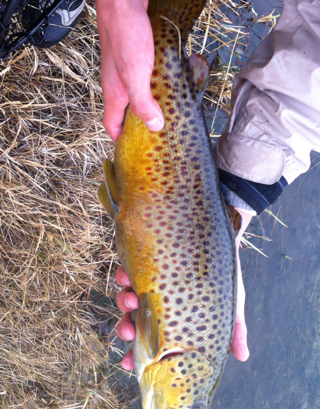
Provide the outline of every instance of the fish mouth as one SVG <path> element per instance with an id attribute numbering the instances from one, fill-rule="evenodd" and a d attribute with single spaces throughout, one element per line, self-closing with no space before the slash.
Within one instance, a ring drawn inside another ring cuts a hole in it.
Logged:
<path id="1" fill-rule="evenodd" d="M 186 352 L 184 349 L 176 347 L 177 348 L 172 348 L 162 353 L 159 357 L 157 361 L 158 362 L 159 362 L 163 361 L 169 357 L 175 356 L 182 355 Z"/>

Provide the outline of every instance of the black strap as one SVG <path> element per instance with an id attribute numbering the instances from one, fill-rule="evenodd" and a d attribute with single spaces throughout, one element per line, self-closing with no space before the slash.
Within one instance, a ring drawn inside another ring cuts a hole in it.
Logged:
<path id="1" fill-rule="evenodd" d="M 276 201 L 283 191 L 284 187 L 288 184 L 285 178 L 282 176 L 279 181 L 271 185 L 262 184 L 253 182 L 247 180 L 231 174 L 223 170 L 219 169 L 219 175 L 220 181 L 233 191 L 257 212 L 258 215 L 262 213 L 262 211 L 268 207 Z"/>

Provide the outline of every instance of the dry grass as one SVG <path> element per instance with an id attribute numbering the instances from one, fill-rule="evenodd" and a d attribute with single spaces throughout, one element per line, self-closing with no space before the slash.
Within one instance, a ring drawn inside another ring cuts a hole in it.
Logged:
<path id="1" fill-rule="evenodd" d="M 113 273 L 119 262 L 115 252 L 113 226 L 98 202 L 96 191 L 102 178 L 101 161 L 113 152 L 113 146 L 102 126 L 103 103 L 100 82 L 100 57 L 95 12 L 91 6 L 87 6 L 80 24 L 61 45 L 45 51 L 30 48 L 17 52 L 8 60 L 0 64 L 0 253 L 0 408 L 115 408 L 128 406 L 109 381 L 111 373 L 119 368 L 119 364 L 108 366 L 108 355 L 111 350 L 106 338 L 99 337 L 96 330 L 100 317 L 113 316 L 117 319 L 121 315 L 112 305 L 116 291 Z M 201 40 L 198 29 L 189 42 L 189 53 L 199 44 L 201 48 L 205 37 L 211 37 L 220 47 L 222 43 L 217 33 L 222 30 L 225 16 L 219 16 L 218 2 L 212 2 L 211 9 L 207 8 L 197 26 L 204 29 Z M 222 105 L 222 109 L 229 110 L 232 77 L 223 65 L 213 72 L 207 98 L 213 103 Z M 112 307 L 93 308 L 92 293 L 110 297 Z M 242 33 L 229 31 L 227 40 L 231 44 L 241 40 Z"/>
<path id="2" fill-rule="evenodd" d="M 79 407 L 97 407 L 96 402 L 115 407 L 118 401 L 109 389 L 99 388 L 105 377 L 99 371 L 100 366 L 107 358 L 107 351 L 91 327 L 98 317 L 90 309 L 90 294 L 93 289 L 113 296 L 113 280 L 110 275 L 118 260 L 114 252 L 112 224 L 106 225 L 107 216 L 103 213 L 97 199 L 97 186 L 102 179 L 101 162 L 114 148 L 102 126 L 103 103 L 99 77 L 100 56 L 95 16 L 87 10 L 79 28 L 72 33 L 61 46 L 45 51 L 27 49 L 1 64 L 0 135 L 0 250 L 1 254 L 0 279 L 0 407 L 45 408 L 77 403 Z M 88 388 L 99 393 L 101 397 L 88 392 Z"/>

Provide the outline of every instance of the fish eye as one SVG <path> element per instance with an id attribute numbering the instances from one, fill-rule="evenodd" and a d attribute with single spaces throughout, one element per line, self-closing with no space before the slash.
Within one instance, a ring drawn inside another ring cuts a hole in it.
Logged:
<path id="1" fill-rule="evenodd" d="M 192 408 L 190 409 L 207 409 L 207 407 L 204 402 L 195 402 L 192 406 Z"/>

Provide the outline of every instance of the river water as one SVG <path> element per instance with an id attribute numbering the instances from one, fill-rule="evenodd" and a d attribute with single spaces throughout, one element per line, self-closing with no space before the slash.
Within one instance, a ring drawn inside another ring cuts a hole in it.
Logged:
<path id="1" fill-rule="evenodd" d="M 289 227 L 284 227 L 265 211 L 259 218 L 254 218 L 248 231 L 260 236 L 265 236 L 273 241 L 267 241 L 257 238 L 250 239 L 254 245 L 263 251 L 269 257 L 265 257 L 254 250 L 242 249 L 240 255 L 247 298 L 245 311 L 248 330 L 248 342 L 250 356 L 247 362 L 241 363 L 230 355 L 213 404 L 212 408 L 235 409 L 313 409 L 320 408 L 320 182 L 320 155 L 313 152 L 310 170 L 287 187 L 277 202 L 269 210 Z M 252 52 L 269 30 L 265 25 L 253 25 L 248 14 L 241 23 L 248 27 L 250 38 L 246 51 Z M 282 2 L 271 0 L 253 0 L 253 6 L 258 15 L 265 15 L 275 9 L 275 14 L 280 14 Z M 218 133 L 224 129 L 228 118 L 220 112 Z M 239 65 L 246 61 L 247 56 L 243 56 L 241 61 Z"/>

